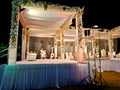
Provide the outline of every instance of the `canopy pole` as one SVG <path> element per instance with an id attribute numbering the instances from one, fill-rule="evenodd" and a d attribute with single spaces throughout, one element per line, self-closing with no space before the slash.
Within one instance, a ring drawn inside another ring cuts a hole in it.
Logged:
<path id="1" fill-rule="evenodd" d="M 83 10 L 82 10 L 78 8 L 78 10 L 76 14 L 76 47 L 77 45 L 76 51 L 77 61 L 79 62 L 83 62 L 84 60 L 83 61 L 84 57 L 83 55 L 84 51 L 84 44 L 85 44 L 83 36 L 84 34 L 83 30 L 84 31 L 82 27 L 83 27 L 82 18 Z"/>
<path id="2" fill-rule="evenodd" d="M 19 10 L 20 8 L 19 7 L 14 10 L 17 10 L 13 12 L 13 9 L 12 12 L 13 18 L 11 19 L 12 25 L 11 24 L 10 38 L 9 43 L 8 56 L 8 63 L 9 65 L 14 64 L 16 64 L 17 54 L 17 47 L 18 39 L 18 35 L 19 21 Z M 14 7 L 15 8 L 13 5 L 12 9 Z M 14 23 L 13 24 L 13 22 L 14 22 Z"/>
<path id="3" fill-rule="evenodd" d="M 54 41 L 54 47 L 55 59 L 57 59 L 57 38 L 55 36 Z"/>
<path id="4" fill-rule="evenodd" d="M 111 60 L 113 57 L 113 42 L 112 35 L 112 31 L 110 31 L 109 34 L 109 40 L 108 38 L 109 46 L 109 51 L 108 55 Z"/>
<path id="5" fill-rule="evenodd" d="M 26 58 L 26 39 L 27 41 L 26 34 L 26 29 L 24 27 L 22 30 L 22 60 L 25 60 Z"/>
<path id="6" fill-rule="evenodd" d="M 61 59 L 64 59 L 64 35 L 63 31 L 60 35 L 61 41 Z"/>

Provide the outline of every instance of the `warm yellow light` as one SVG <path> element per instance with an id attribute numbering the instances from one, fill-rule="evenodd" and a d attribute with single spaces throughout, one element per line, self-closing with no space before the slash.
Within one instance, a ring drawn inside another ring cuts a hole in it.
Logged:
<path id="1" fill-rule="evenodd" d="M 29 11 L 28 9 L 28 14 L 30 15 L 34 15 L 35 16 L 39 15 L 39 11 L 34 9 L 30 9 Z"/>
<path id="2" fill-rule="evenodd" d="M 97 28 L 98 28 L 98 25 L 95 25 L 92 27 Z"/>

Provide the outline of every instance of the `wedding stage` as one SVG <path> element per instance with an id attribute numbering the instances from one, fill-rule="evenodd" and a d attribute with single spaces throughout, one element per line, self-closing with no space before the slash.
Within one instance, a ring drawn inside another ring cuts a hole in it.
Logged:
<path id="1" fill-rule="evenodd" d="M 4 64 L 0 66 L 0 90 L 25 90 L 34 89 L 51 88 L 56 88 L 68 86 L 76 86 L 82 84 L 86 84 L 88 80 L 84 81 L 83 80 L 88 76 L 88 63 L 76 63 L 78 62 L 73 60 L 49 59 L 37 59 L 39 60 L 27 61 L 29 60 L 15 62 L 17 63 L 13 65 L 8 65 Z M 92 78 L 92 70 L 90 70 L 90 74 Z M 83 82 L 81 82 L 82 80 Z"/>

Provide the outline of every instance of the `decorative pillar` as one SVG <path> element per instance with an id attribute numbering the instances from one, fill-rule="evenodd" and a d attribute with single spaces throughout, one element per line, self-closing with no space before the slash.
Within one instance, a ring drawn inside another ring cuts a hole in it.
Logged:
<path id="1" fill-rule="evenodd" d="M 109 50 L 108 55 L 111 60 L 113 57 L 113 42 L 112 35 L 112 31 L 110 31 L 109 34 L 109 41 L 108 39 L 109 45 Z"/>
<path id="2" fill-rule="evenodd" d="M 8 64 L 10 65 L 11 64 L 15 64 L 16 63 L 17 55 L 17 50 L 18 36 L 18 29 L 19 23 L 19 19 L 18 12 L 19 14 L 18 10 L 19 12 L 19 8 L 16 7 L 16 9 L 13 5 L 12 8 L 13 10 L 13 7 L 15 11 L 12 11 L 12 16 L 13 16 L 11 20 L 11 25 L 10 38 L 9 43 L 8 56 Z"/>
<path id="3" fill-rule="evenodd" d="M 92 48 L 92 57 L 94 60 L 95 56 L 95 41 L 94 34 L 94 30 L 89 30 L 91 31 L 90 34 L 91 32 L 91 36 Z"/>
<path id="4" fill-rule="evenodd" d="M 64 59 L 64 35 L 63 31 L 60 35 L 61 45 L 61 59 Z"/>
<path id="5" fill-rule="evenodd" d="M 82 19 L 83 9 L 78 8 L 78 10 L 76 16 L 76 44 L 77 48 L 76 49 L 76 53 L 77 61 L 79 62 L 83 62 L 84 57 L 83 53 L 84 55 L 84 46 L 85 44 L 83 36 L 84 34 L 83 30 L 83 26 Z"/>
<path id="6" fill-rule="evenodd" d="M 74 51 L 75 55 L 75 59 L 77 59 L 77 36 L 76 34 L 75 41 L 75 53 Z"/>
<path id="7" fill-rule="evenodd" d="M 54 41 L 54 48 L 55 60 L 57 57 L 57 38 L 55 36 Z"/>
<path id="8" fill-rule="evenodd" d="M 25 60 L 26 58 L 26 39 L 27 41 L 26 34 L 26 29 L 24 27 L 22 30 L 22 60 Z"/>
<path id="9" fill-rule="evenodd" d="M 94 42 L 93 37 L 91 37 L 91 41 L 92 47 L 92 52 L 91 50 L 92 58 L 93 58 L 95 53 L 94 50 Z"/>
<path id="10" fill-rule="evenodd" d="M 27 2 L 26 2 L 23 0 L 10 0 L 12 1 L 11 4 L 12 2 L 12 6 L 11 21 L 10 36 L 9 42 L 8 57 L 8 64 L 10 65 L 11 64 L 15 64 L 16 62 L 17 54 L 17 50 L 18 36 L 18 32 L 19 18 L 19 14 L 18 14 L 21 10 L 20 6 L 18 9 L 18 7 L 19 5 L 27 3 Z M 32 1 L 35 1 L 33 0 L 27 0 L 28 2 Z"/>
<path id="11" fill-rule="evenodd" d="M 27 40 L 26 45 L 27 43 L 26 52 L 29 53 L 29 49 L 30 39 L 29 31 L 27 29 L 27 37 L 26 35 Z"/>

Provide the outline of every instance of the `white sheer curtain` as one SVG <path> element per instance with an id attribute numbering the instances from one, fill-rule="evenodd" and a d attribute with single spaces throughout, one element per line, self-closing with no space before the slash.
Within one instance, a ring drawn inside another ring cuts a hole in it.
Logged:
<path id="1" fill-rule="evenodd" d="M 58 87 L 69 86 L 78 85 L 82 79 L 84 79 L 88 74 L 87 64 L 28 64 L 26 65 L 6 65 L 4 69 L 2 78 L 0 82 L 0 89 L 3 90 L 25 90 L 34 89 L 51 88 Z M 0 70 L 2 70 L 1 68 L 0 66 Z"/>

